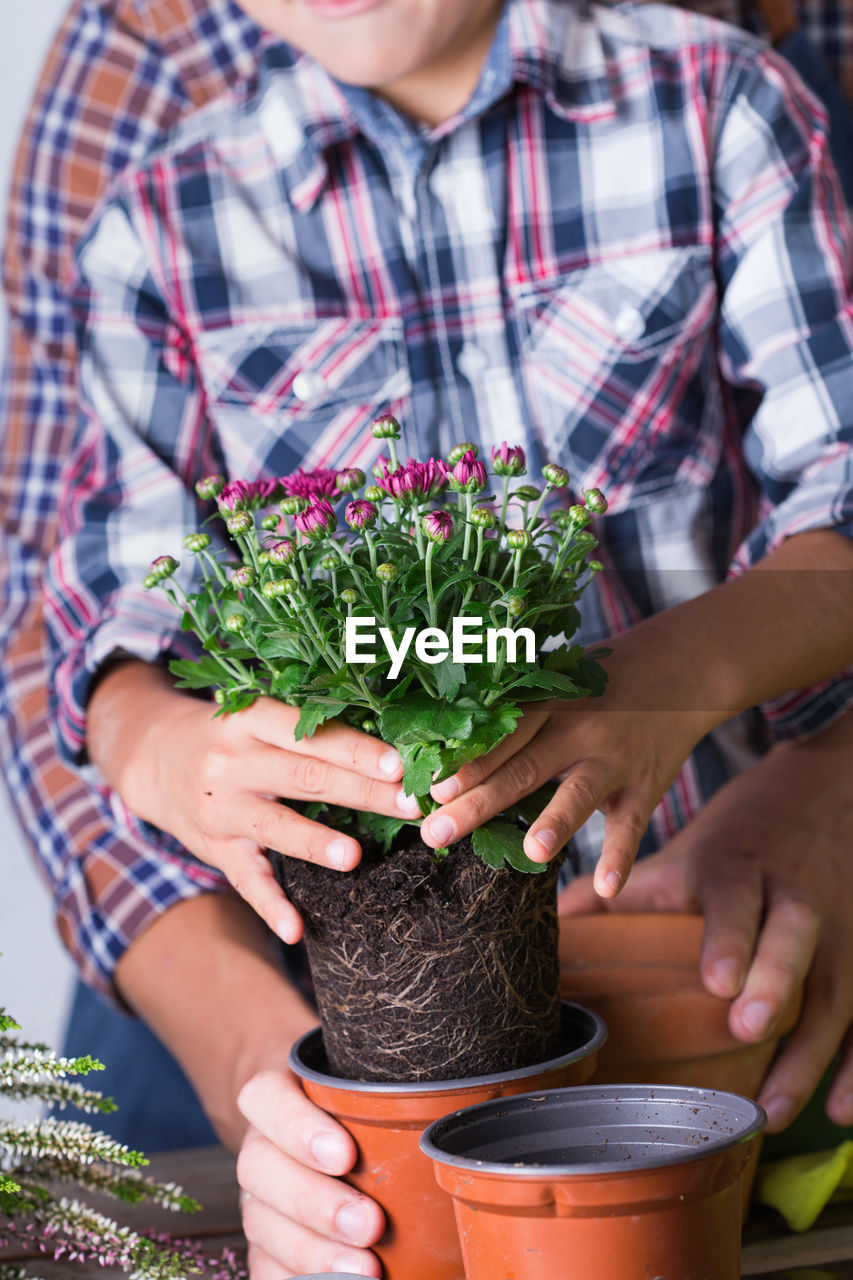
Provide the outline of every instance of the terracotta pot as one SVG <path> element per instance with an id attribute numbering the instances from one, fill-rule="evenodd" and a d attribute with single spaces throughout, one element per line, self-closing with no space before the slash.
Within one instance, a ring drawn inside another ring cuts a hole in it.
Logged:
<path id="1" fill-rule="evenodd" d="M 549 1061 L 516 1071 L 468 1079 L 408 1084 L 347 1081 L 328 1074 L 320 1029 L 303 1036 L 291 1051 L 290 1064 L 311 1100 L 338 1119 L 354 1138 L 360 1154 L 357 1164 L 347 1180 L 380 1203 L 387 1217 L 387 1230 L 375 1250 L 383 1264 L 385 1280 L 462 1280 L 462 1264 L 451 1199 L 436 1184 L 430 1161 L 418 1148 L 419 1137 L 427 1125 L 457 1108 L 485 1100 L 503 1098 L 532 1088 L 542 1089 L 583 1083 L 591 1074 L 606 1031 L 600 1017 L 578 1006 L 564 1003 L 562 1013 L 564 1053 Z"/>
<path id="2" fill-rule="evenodd" d="M 729 1000 L 711 995 L 702 984 L 698 970 L 705 919 L 697 915 L 623 912 L 571 917 L 562 922 L 560 941 L 560 980 L 563 997 L 581 1002 L 600 1014 L 608 1027 L 608 1039 L 600 1054 L 592 1083 L 603 1084 L 652 1082 L 728 1090 L 754 1100 L 776 1051 L 779 1037 L 793 1028 L 800 1013 L 801 991 L 789 1005 L 771 1036 L 755 1045 L 737 1040 L 728 1027 Z M 745 1205 L 749 1203 L 761 1146 L 759 1141 L 744 1181 Z"/>
<path id="3" fill-rule="evenodd" d="M 740 1280 L 741 1176 L 766 1116 L 757 1105 L 734 1094 L 681 1088 L 636 1086 L 567 1088 L 469 1107 L 432 1124 L 423 1135 L 420 1148 L 433 1159 L 437 1182 L 453 1197 L 467 1280 L 651 1280 Z"/>

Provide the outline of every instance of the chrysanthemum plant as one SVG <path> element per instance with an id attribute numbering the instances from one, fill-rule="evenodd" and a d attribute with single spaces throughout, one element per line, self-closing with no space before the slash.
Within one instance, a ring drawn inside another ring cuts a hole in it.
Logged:
<path id="1" fill-rule="evenodd" d="M 197 1242 L 170 1239 L 167 1235 L 136 1232 L 76 1198 L 79 1190 L 98 1193 L 131 1204 L 146 1202 L 174 1211 L 191 1212 L 201 1207 L 175 1184 L 158 1182 L 140 1172 L 148 1159 L 85 1123 L 51 1117 L 26 1124 L 0 1118 L 0 1247 L 14 1246 L 17 1253 L 36 1253 L 64 1263 L 92 1263 L 119 1268 L 135 1280 L 179 1280 L 202 1273 L 210 1280 L 246 1280 L 247 1271 L 230 1251 L 211 1258 Z M 15 1100 L 39 1099 L 62 1109 L 69 1105 L 84 1113 L 108 1113 L 116 1109 L 113 1100 L 71 1078 L 103 1069 L 103 1064 L 90 1057 L 63 1058 L 43 1046 L 19 1039 L 19 1025 L 0 1008 L 0 1095 Z M 27 1280 L 35 1275 L 28 1264 L 0 1261 L 0 1280 Z"/>
<path id="2" fill-rule="evenodd" d="M 525 702 L 600 694 L 607 679 L 596 658 L 570 642 L 579 624 L 578 597 L 601 565 L 589 556 L 598 542 L 586 526 L 607 507 L 600 490 L 587 490 L 584 503 L 545 512 L 546 499 L 569 485 L 568 472 L 553 464 L 544 466 L 541 487 L 516 482 L 527 473 L 524 451 L 506 444 L 492 450 L 490 471 L 467 441 L 455 447 L 447 460 L 399 461 L 396 450 L 400 424 L 389 415 L 373 422 L 372 436 L 386 442 L 388 453 L 373 468 L 374 484 L 359 469 L 299 471 L 274 481 L 246 482 L 209 477 L 196 486 L 200 498 L 215 502 L 231 541 L 224 551 L 207 532 L 190 533 L 183 542 L 197 562 L 189 592 L 180 586 L 175 558 L 162 555 L 152 564 L 144 585 L 163 587 L 183 613 L 183 628 L 197 633 L 206 652 L 199 660 L 180 659 L 170 664 L 181 688 L 213 688 L 220 712 L 237 712 L 263 693 L 301 707 L 295 737 L 311 736 L 327 719 L 339 718 L 396 746 L 404 763 L 403 787 L 426 814 L 436 807 L 428 794 L 432 782 L 450 776 L 466 761 L 489 751 L 515 729 Z M 539 792 L 474 833 L 475 850 L 490 866 L 542 871 L 522 853 L 524 827 L 542 806 Z M 404 821 L 327 806 L 309 806 L 310 817 L 323 813 L 332 824 L 389 847 Z"/>

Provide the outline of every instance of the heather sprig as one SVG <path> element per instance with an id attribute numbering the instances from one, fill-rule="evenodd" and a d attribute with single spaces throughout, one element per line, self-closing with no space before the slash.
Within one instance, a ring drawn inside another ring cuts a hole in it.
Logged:
<path id="1" fill-rule="evenodd" d="M 214 1258 L 194 1243 L 133 1231 L 63 1191 L 64 1187 L 94 1191 L 130 1204 L 145 1202 L 173 1211 L 192 1212 L 200 1206 L 176 1185 L 156 1180 L 140 1172 L 149 1161 L 140 1153 L 81 1122 L 51 1117 L 27 1124 L 0 1119 L 0 1248 L 14 1242 L 16 1247 L 69 1263 L 93 1262 L 122 1269 L 133 1280 L 186 1280 L 190 1275 L 203 1274 L 210 1280 L 247 1280 L 247 1271 L 229 1250 Z M 15 1037 L 18 1024 L 0 1008 L 3 1054 L 0 1060 L 0 1094 L 13 1099 L 33 1097 L 86 1111 L 113 1111 L 114 1101 L 67 1078 L 102 1069 L 102 1064 L 88 1056 L 65 1058 Z M 0 1264 L 0 1280 L 36 1280 L 25 1264 Z"/>
<path id="2" fill-rule="evenodd" d="M 569 473 L 554 463 L 543 466 L 539 485 L 527 483 L 527 461 L 522 447 L 505 443 L 492 450 L 490 467 L 472 442 L 461 442 L 446 458 L 399 460 L 400 423 L 389 414 L 375 421 L 370 432 L 386 453 L 375 464 L 370 485 L 361 469 L 303 471 L 268 480 L 220 483 L 221 477 L 206 477 L 197 488 L 204 501 L 215 494 L 227 537 L 191 534 L 183 542 L 195 561 L 194 585 L 187 593 L 178 585 L 172 556 L 157 557 L 145 582 L 165 590 L 204 649 L 198 660 L 176 660 L 171 667 L 181 687 L 212 690 L 221 712 L 238 712 L 264 693 L 302 708 L 295 736 L 308 736 L 333 717 L 363 729 L 366 723 L 403 756 L 405 791 L 417 796 L 423 814 L 436 807 L 428 794 L 432 781 L 449 776 L 465 761 L 490 750 L 514 729 L 525 703 L 548 698 L 577 698 L 602 692 L 606 677 L 596 658 L 570 642 L 579 624 L 578 599 L 601 565 L 590 556 L 598 541 L 587 526 L 607 509 L 599 490 L 572 494 Z M 511 864 L 531 872 L 544 869 L 522 855 L 523 830 L 512 854 L 490 839 L 488 825 L 475 835 L 475 846 L 490 865 Z M 334 811 L 355 835 L 376 834 L 388 846 L 403 822 Z M 374 648 L 349 644 L 375 620 Z M 525 821 L 520 807 L 504 816 Z"/>

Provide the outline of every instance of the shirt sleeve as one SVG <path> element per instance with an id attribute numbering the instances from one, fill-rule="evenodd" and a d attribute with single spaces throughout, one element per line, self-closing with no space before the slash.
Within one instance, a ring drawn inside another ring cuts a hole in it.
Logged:
<path id="1" fill-rule="evenodd" d="M 845 205 L 829 155 L 825 113 L 798 78 L 773 52 L 758 52 L 741 70 L 723 115 L 715 158 L 714 186 L 717 222 L 717 268 L 722 290 L 719 336 L 721 365 L 727 381 L 759 404 L 745 429 L 741 448 L 757 489 L 758 522 L 733 555 L 732 574 L 750 568 L 788 538 L 811 529 L 832 528 L 848 538 L 853 534 L 853 248 Z M 853 702 L 853 671 L 818 686 L 777 700 L 763 707 L 773 738 L 801 738 L 825 726 Z"/>
<path id="2" fill-rule="evenodd" d="M 161 912 L 185 897 L 226 887 L 222 877 L 186 854 L 174 841 L 130 816 L 113 793 L 89 785 L 60 762 L 54 742 L 47 693 L 49 664 L 42 612 L 41 581 L 45 557 L 56 542 L 60 462 L 69 452 L 76 416 L 74 335 L 65 287 L 75 241 L 107 181 L 194 106 L 250 72 L 255 63 L 250 35 L 232 21 L 218 64 L 209 40 L 185 24 L 198 21 L 197 6 L 178 1 L 168 7 L 126 3 L 122 0 L 76 0 L 56 37 L 21 138 L 10 193 L 3 276 L 9 336 L 0 406 L 0 503 L 3 525 L 0 541 L 0 747 L 9 797 L 52 894 L 58 931 L 85 982 L 118 1004 L 112 973 L 123 951 Z M 180 66 L 164 46 L 166 40 L 184 51 Z"/>

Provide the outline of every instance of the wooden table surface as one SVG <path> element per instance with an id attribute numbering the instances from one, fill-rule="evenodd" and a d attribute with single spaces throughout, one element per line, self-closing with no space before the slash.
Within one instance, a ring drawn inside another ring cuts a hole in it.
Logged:
<path id="1" fill-rule="evenodd" d="M 155 1155 L 148 1171 L 155 1177 L 181 1184 L 186 1192 L 201 1202 L 203 1210 L 191 1215 L 174 1214 L 144 1206 L 124 1207 L 95 1196 L 86 1197 L 121 1222 L 138 1229 L 151 1228 L 202 1241 L 213 1255 L 228 1246 L 244 1256 L 245 1246 L 241 1231 L 234 1158 L 221 1148 L 211 1147 Z M 753 1211 L 745 1228 L 742 1275 L 757 1280 L 853 1280 L 853 1205 L 830 1206 L 810 1232 L 793 1236 L 775 1212 L 759 1208 Z M 94 1264 L 80 1267 L 66 1262 L 52 1263 L 40 1257 L 28 1269 L 47 1280 L 118 1280 L 121 1272 Z M 0 1261 L 20 1259 L 23 1255 L 0 1250 Z"/>

